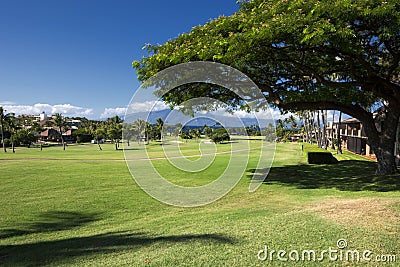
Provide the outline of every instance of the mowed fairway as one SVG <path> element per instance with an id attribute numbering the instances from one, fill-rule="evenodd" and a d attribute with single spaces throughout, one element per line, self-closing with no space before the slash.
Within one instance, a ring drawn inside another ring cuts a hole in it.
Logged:
<path id="1" fill-rule="evenodd" d="M 342 162 L 336 165 L 306 165 L 299 143 L 278 144 L 272 171 L 265 182 L 255 193 L 248 193 L 248 187 L 251 173 L 257 172 L 257 151 L 252 152 L 246 174 L 232 191 L 223 198 L 209 205 L 195 208 L 181 208 L 166 205 L 155 200 L 142 191 L 132 178 L 127 168 L 122 150 L 115 151 L 113 145 L 103 145 L 103 151 L 99 151 L 96 145 L 81 145 L 69 146 L 65 152 L 59 147 L 46 148 L 42 150 L 18 148 L 16 154 L 0 152 L 0 265 L 9 266 L 249 266 L 365 266 L 365 262 L 357 262 L 342 260 L 330 261 L 326 254 L 324 261 L 279 261 L 275 253 L 272 260 L 259 261 L 256 254 L 267 246 L 271 250 L 314 250 L 318 253 L 329 248 L 337 249 L 337 241 L 342 238 L 347 241 L 347 249 L 368 250 L 372 251 L 370 266 L 381 265 L 376 261 L 375 255 L 397 255 L 396 262 L 389 263 L 384 266 L 400 266 L 400 175 L 382 178 L 372 176 L 376 164 L 347 153 L 336 157 Z M 174 171 L 163 158 L 155 161 L 155 166 L 169 174 L 169 180 L 185 185 L 197 185 L 212 181 L 212 174 L 219 174 L 222 170 L 217 168 L 193 175 L 189 173 L 180 181 L 174 175 Z M 181 145 L 184 155 L 198 155 L 198 144 L 193 141 Z M 160 157 L 160 144 L 149 144 L 151 157 Z M 217 165 L 228 161 L 229 154 L 219 153 L 214 160 Z M 227 144 L 216 146 L 219 152 L 226 151 Z M 251 146 L 257 147 L 260 141 L 253 140 Z"/>

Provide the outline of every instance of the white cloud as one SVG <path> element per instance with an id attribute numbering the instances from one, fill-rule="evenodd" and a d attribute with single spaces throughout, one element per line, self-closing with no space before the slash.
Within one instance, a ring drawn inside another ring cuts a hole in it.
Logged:
<path id="1" fill-rule="evenodd" d="M 78 116 L 88 116 L 93 114 L 93 110 L 89 108 L 80 107 L 69 104 L 58 104 L 54 105 L 38 103 L 33 105 L 17 105 L 13 104 L 3 105 L 3 107 L 7 113 L 15 113 L 16 115 L 27 114 L 38 114 L 44 112 L 50 115 L 56 113 L 60 113 L 66 116 L 71 116 L 69 117 Z"/>
<path id="2" fill-rule="evenodd" d="M 161 101 L 153 100 L 155 101 L 134 102 L 130 103 L 129 108 L 130 109 L 123 107 L 109 108 L 105 108 L 103 112 L 100 116 L 102 119 L 111 117 L 116 115 L 120 116 L 124 116 L 127 111 L 130 114 L 140 113 L 141 112 L 158 111 L 168 109 L 170 107 Z"/>
<path id="3" fill-rule="evenodd" d="M 10 101 L 2 101 L 1 103 L 0 101 L 0 106 L 9 105 L 14 105 L 17 103 Z"/>
<path id="4" fill-rule="evenodd" d="M 128 108 L 118 107 L 116 108 L 105 108 L 103 113 L 100 116 L 100 118 L 104 119 L 105 118 L 109 118 L 115 116 L 115 115 L 122 116 L 124 115 L 127 109 Z"/>
<path id="5" fill-rule="evenodd" d="M 157 111 L 162 110 L 169 109 L 169 106 L 164 103 L 165 102 L 155 100 L 154 101 L 134 102 L 130 103 L 129 108 L 129 113 L 144 112 L 153 111 Z"/>

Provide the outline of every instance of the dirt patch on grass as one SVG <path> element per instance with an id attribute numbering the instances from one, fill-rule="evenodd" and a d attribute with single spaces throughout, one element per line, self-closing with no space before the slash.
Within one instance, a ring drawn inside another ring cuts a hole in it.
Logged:
<path id="1" fill-rule="evenodd" d="M 369 228 L 382 229 L 398 232 L 400 225 L 400 212 L 392 207 L 395 205 L 400 205 L 400 200 L 367 198 L 360 198 L 358 199 L 334 199 L 311 203 L 313 204 L 307 210 L 315 212 L 321 216 L 334 222 L 341 225 L 367 227 Z"/>

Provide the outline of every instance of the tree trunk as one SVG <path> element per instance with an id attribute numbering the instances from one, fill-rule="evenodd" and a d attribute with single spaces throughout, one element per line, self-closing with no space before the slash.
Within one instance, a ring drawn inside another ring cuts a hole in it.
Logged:
<path id="1" fill-rule="evenodd" d="M 321 111 L 322 127 L 322 147 L 325 149 L 327 149 L 327 143 L 326 122 L 327 118 L 326 117 L 326 111 L 322 110 Z"/>
<path id="2" fill-rule="evenodd" d="M 310 125 L 309 126 L 311 137 L 311 142 L 309 143 L 313 144 L 314 142 L 313 140 L 315 135 L 316 138 L 315 124 L 314 121 L 314 113 L 312 112 L 310 112 L 309 117 L 309 121 Z"/>
<path id="3" fill-rule="evenodd" d="M 317 143 L 319 147 L 322 147 L 321 132 L 320 114 L 320 112 L 321 111 L 317 110 L 317 126 L 318 128 L 317 137 L 318 135 L 317 139 Z"/>
<path id="4" fill-rule="evenodd" d="M 100 151 L 101 149 L 102 151 L 102 148 L 98 139 L 97 138 L 97 143 Z"/>
<path id="5" fill-rule="evenodd" d="M 59 127 L 61 140 L 62 142 L 63 150 L 65 150 L 65 144 L 63 136 L 63 132 L 61 126 Z"/>
<path id="6" fill-rule="evenodd" d="M 304 125 L 306 133 L 306 142 L 309 143 L 310 143 L 310 133 L 309 126 L 308 111 L 305 111 L 304 114 L 303 118 L 304 120 Z"/>
<path id="7" fill-rule="evenodd" d="M 314 142 L 315 131 L 314 130 L 314 119 L 313 115 L 314 116 L 312 112 L 309 112 L 308 114 L 309 130 L 310 140 L 310 144 L 313 144 Z"/>
<path id="8" fill-rule="evenodd" d="M 378 167 L 376 171 L 377 176 L 378 175 L 383 175 L 394 174 L 398 172 L 397 169 L 394 153 L 394 141 L 389 138 L 380 138 L 382 139 L 379 145 L 379 147 L 374 149 L 375 155 L 377 157 L 378 161 Z"/>
<path id="9" fill-rule="evenodd" d="M 375 124 L 375 119 L 372 113 L 357 105 L 348 106 L 327 101 L 328 102 L 323 101 L 315 104 L 308 102 L 296 103 L 295 109 L 300 110 L 309 108 L 324 109 L 335 108 L 360 120 L 364 128 L 368 143 L 378 160 L 378 167 L 376 173 L 378 175 L 390 175 L 398 172 L 395 162 L 394 150 L 397 126 L 399 122 L 400 114 L 400 107 L 399 102 L 395 99 L 388 99 L 380 110 L 383 115 L 382 118 L 385 124 L 381 127 L 377 127 Z M 293 110 L 292 106 L 289 104 L 281 104 L 280 107 Z"/>
<path id="10" fill-rule="evenodd" d="M 396 164 L 399 165 L 400 165 L 400 120 L 398 123 L 396 136 L 395 145 L 395 150 Z"/>
<path id="11" fill-rule="evenodd" d="M 387 107 L 385 115 L 384 125 L 381 127 L 381 131 L 378 130 L 372 117 L 368 120 L 362 121 L 366 134 L 368 138 L 368 143 L 371 147 L 377 159 L 378 163 L 378 167 L 376 171 L 376 175 L 387 175 L 394 174 L 398 172 L 395 160 L 394 150 L 395 146 L 396 134 L 397 128 L 393 125 L 397 125 L 400 117 L 400 109 L 391 107 Z"/>
<path id="12" fill-rule="evenodd" d="M 337 152 L 338 154 L 342 154 L 342 148 L 341 131 L 341 124 L 342 112 L 340 111 L 339 115 L 339 119 L 337 129 L 337 133 L 338 147 Z"/>
<path id="13" fill-rule="evenodd" d="M 325 125 L 324 123 L 325 131 L 325 145 L 326 149 L 328 148 L 329 144 L 329 139 L 327 127 L 328 127 L 328 110 L 325 110 Z"/>
<path id="14" fill-rule="evenodd" d="M 12 139 L 12 152 L 15 153 L 14 142 Z"/>
<path id="15" fill-rule="evenodd" d="M 335 114 L 335 110 L 333 110 L 333 118 L 331 130 L 331 149 L 335 150 L 333 149 L 335 149 L 334 140 L 334 130 Z"/>
<path id="16" fill-rule="evenodd" d="M 1 139 L 4 152 L 8 152 L 7 151 L 4 140 L 4 125 L 2 121 L 0 126 L 1 128 Z"/>

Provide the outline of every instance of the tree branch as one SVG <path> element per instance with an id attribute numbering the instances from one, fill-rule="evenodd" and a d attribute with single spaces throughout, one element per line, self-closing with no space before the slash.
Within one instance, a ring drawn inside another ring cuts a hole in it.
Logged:
<path id="1" fill-rule="evenodd" d="M 360 106 L 358 105 L 345 105 L 345 104 L 332 101 L 314 101 L 316 102 L 308 101 L 304 101 L 302 102 L 292 102 L 284 103 L 282 102 L 278 104 L 278 107 L 283 109 L 295 111 L 304 110 L 320 110 L 324 109 L 333 110 L 337 110 L 341 111 L 358 119 L 361 121 L 367 121 L 373 119 L 373 115 Z"/>

